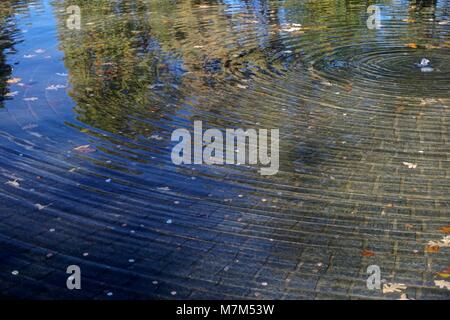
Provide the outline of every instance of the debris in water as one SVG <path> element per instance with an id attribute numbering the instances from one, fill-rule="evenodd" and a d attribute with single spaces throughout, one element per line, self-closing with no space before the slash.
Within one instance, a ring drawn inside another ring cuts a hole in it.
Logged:
<path id="1" fill-rule="evenodd" d="M 60 89 L 64 89 L 68 87 L 64 85 L 50 85 L 50 86 L 45 89 L 47 90 L 51 90 L 56 91 Z"/>
<path id="2" fill-rule="evenodd" d="M 450 290 L 450 282 L 443 280 L 435 280 L 434 282 L 436 286 L 437 286 L 442 289 L 445 288 L 448 290 Z"/>
<path id="3" fill-rule="evenodd" d="M 429 60 L 425 58 L 423 58 L 420 63 L 417 63 L 416 66 L 420 68 L 426 67 L 430 66 L 430 60 Z"/>
<path id="4" fill-rule="evenodd" d="M 435 70 L 432 68 L 430 60 L 423 58 L 420 63 L 417 63 L 416 66 L 421 69 L 422 72 L 431 72 Z"/>
<path id="5" fill-rule="evenodd" d="M 6 81 L 8 84 L 16 84 L 18 83 L 23 79 L 19 78 L 13 78 Z"/>
<path id="6" fill-rule="evenodd" d="M 47 205 L 42 205 L 38 203 L 36 205 L 35 203 L 35 208 L 40 211 L 45 209 L 51 206 L 54 203 L 51 203 Z"/>
<path id="7" fill-rule="evenodd" d="M 415 169 L 417 168 L 417 164 L 415 164 L 407 162 L 403 162 L 403 165 L 407 166 L 409 169 Z"/>
<path id="8" fill-rule="evenodd" d="M 5 97 L 14 97 L 18 95 L 20 93 L 17 91 L 12 91 L 14 92 L 9 92 L 5 94 Z"/>
<path id="9" fill-rule="evenodd" d="M 388 284 L 384 284 L 383 287 L 382 292 L 385 293 L 390 293 L 401 292 L 401 291 L 406 289 L 407 287 L 406 285 L 399 283 L 386 283 Z"/>
<path id="10" fill-rule="evenodd" d="M 77 152 L 84 153 L 89 153 L 94 152 L 97 150 L 89 145 L 83 145 L 75 148 L 73 149 Z"/>
<path id="11" fill-rule="evenodd" d="M 6 182 L 5 184 L 9 185 L 13 187 L 18 188 L 20 187 L 19 179 L 14 179 L 16 180 L 11 180 Z"/>

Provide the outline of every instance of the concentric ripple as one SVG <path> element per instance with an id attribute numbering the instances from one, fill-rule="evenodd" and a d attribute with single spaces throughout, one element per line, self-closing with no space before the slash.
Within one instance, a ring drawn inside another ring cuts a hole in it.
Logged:
<path id="1" fill-rule="evenodd" d="M 367 7 L 359 1 L 173 1 L 80 1 L 83 25 L 80 31 L 65 28 L 67 1 L 5 1 L 0 3 L 1 27 L 0 40 L 0 198 L 0 294 L 8 297 L 96 299 L 197 298 L 315 299 L 336 298 L 399 299 L 401 294 L 366 289 L 368 265 L 380 265 L 385 283 L 403 283 L 408 299 L 449 299 L 448 290 L 435 284 L 449 264 L 448 231 L 449 206 L 450 52 L 449 1 L 438 1 L 416 5 L 411 1 L 386 1 L 382 6 L 382 29 L 367 30 Z M 194 120 L 202 120 L 205 128 L 278 128 L 280 132 L 280 173 L 270 177 L 260 176 L 256 166 L 175 166 L 170 159 L 172 130 L 192 127 Z M 82 268 L 83 291 L 66 290 L 66 267 L 75 264 Z M 430 60 L 432 70 L 416 67 L 424 57 Z"/>

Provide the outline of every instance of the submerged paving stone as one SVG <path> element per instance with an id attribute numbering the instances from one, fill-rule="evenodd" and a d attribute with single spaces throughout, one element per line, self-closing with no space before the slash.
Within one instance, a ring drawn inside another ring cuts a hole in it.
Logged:
<path id="1" fill-rule="evenodd" d="M 64 2 L 34 1 L 0 2 L 1 30 L 8 44 L 0 48 L 5 58 L 0 60 L 0 296 L 10 298 L 43 299 L 407 299 L 450 299 L 449 291 L 442 282 L 450 262 L 448 234 L 450 201 L 448 136 L 450 125 L 450 65 L 446 26 L 436 22 L 446 15 L 446 1 L 434 1 L 430 6 L 402 1 L 382 7 L 390 20 L 390 28 L 368 31 L 366 23 L 355 23 L 368 13 L 359 3 L 341 0 L 319 6 L 306 2 L 215 2 L 205 6 L 190 0 L 182 0 L 165 4 L 163 25 L 158 1 L 149 0 L 152 10 L 136 1 L 103 2 L 93 11 L 87 3 L 79 3 L 86 24 L 77 36 L 65 27 Z M 274 176 L 261 176 L 256 165 L 175 165 L 171 159 L 173 129 L 191 129 L 192 121 L 201 119 L 207 128 L 280 129 L 280 169 Z M 82 290 L 67 289 L 68 265 L 80 266 Z M 368 266 L 379 266 L 382 288 L 372 290 L 367 286 Z M 414 33 L 407 22 L 394 19 L 404 11 L 424 34 Z M 107 15 L 112 33 L 98 33 Z M 6 24 L 14 19 L 16 31 Z M 428 20 L 432 8 L 434 21 Z M 316 16 L 323 17 L 318 27 Z M 11 51 L 20 43 L 20 51 Z"/>

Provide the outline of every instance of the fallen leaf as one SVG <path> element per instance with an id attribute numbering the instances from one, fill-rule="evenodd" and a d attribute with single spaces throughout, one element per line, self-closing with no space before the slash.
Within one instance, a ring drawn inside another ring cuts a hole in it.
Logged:
<path id="1" fill-rule="evenodd" d="M 428 245 L 425 250 L 425 252 L 430 253 L 436 253 L 440 251 L 440 246 L 438 245 Z"/>
<path id="2" fill-rule="evenodd" d="M 4 95 L 7 97 L 14 97 L 18 95 L 20 93 L 17 91 L 12 91 L 14 92 L 9 92 Z"/>
<path id="3" fill-rule="evenodd" d="M 73 149 L 77 152 L 84 153 L 91 153 L 96 151 L 97 150 L 89 145 L 83 145 L 75 148 Z"/>
<path id="4" fill-rule="evenodd" d="M 437 273 L 439 276 L 445 278 L 449 278 L 450 276 L 450 267 L 447 268 L 447 269 Z"/>
<path id="5" fill-rule="evenodd" d="M 407 46 L 405 47 L 416 49 L 418 48 L 418 45 L 415 43 L 409 43 L 404 45 Z"/>
<path id="6" fill-rule="evenodd" d="M 410 230 L 414 228 L 415 227 L 411 224 L 405 224 L 405 229 Z"/>
<path id="7" fill-rule="evenodd" d="M 406 289 L 407 287 L 406 285 L 398 283 L 386 283 L 388 284 L 383 284 L 383 287 L 382 292 L 385 293 L 390 293 L 401 292 L 401 291 Z"/>
<path id="8" fill-rule="evenodd" d="M 362 256 L 366 257 L 370 257 L 375 256 L 375 253 L 369 250 L 363 250 L 361 253 Z"/>
<path id="9" fill-rule="evenodd" d="M 443 280 L 435 280 L 434 282 L 436 286 L 437 286 L 442 289 L 445 288 L 448 290 L 450 290 L 450 282 Z"/>
<path id="10" fill-rule="evenodd" d="M 16 84 L 18 83 L 23 79 L 19 78 L 14 78 L 7 80 L 7 83 L 10 84 Z"/>
<path id="11" fill-rule="evenodd" d="M 415 19 L 407 18 L 409 19 L 404 19 L 401 21 L 408 23 L 414 23 L 417 21 Z"/>
<path id="12" fill-rule="evenodd" d="M 439 229 L 441 232 L 446 234 L 450 233 L 450 227 L 443 227 Z"/>
<path id="13" fill-rule="evenodd" d="M 413 299 L 408 298 L 406 294 L 401 294 L 400 298 L 396 300 L 415 300 Z"/>
<path id="14" fill-rule="evenodd" d="M 14 179 L 16 180 L 11 180 L 6 182 L 5 184 L 6 184 L 13 187 L 18 188 L 20 187 L 20 185 L 18 181 L 18 179 Z"/>
<path id="15" fill-rule="evenodd" d="M 45 209 L 53 204 L 54 203 L 51 203 L 47 205 L 42 205 L 38 203 L 36 205 L 35 203 L 35 208 L 40 211 Z"/>
<path id="16" fill-rule="evenodd" d="M 408 162 L 403 162 L 403 165 L 407 166 L 409 169 L 415 169 L 417 168 L 417 164 L 415 164 Z"/>

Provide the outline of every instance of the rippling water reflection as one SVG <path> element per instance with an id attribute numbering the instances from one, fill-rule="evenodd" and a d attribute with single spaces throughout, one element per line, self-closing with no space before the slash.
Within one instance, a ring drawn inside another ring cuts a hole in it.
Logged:
<path id="1" fill-rule="evenodd" d="M 448 267 L 449 253 L 441 228 L 448 226 L 450 163 L 448 157 L 450 66 L 449 1 L 282 1 L 96 1 L 7 1 L 0 2 L 0 173 L 3 181 L 0 185 L 0 294 L 17 297 L 66 298 L 331 298 L 366 297 L 397 298 L 401 295 L 366 290 L 366 266 L 379 264 L 386 282 L 405 283 L 410 298 L 449 298 L 448 291 L 435 285 L 436 273 Z M 174 166 L 170 160 L 170 133 L 177 128 L 191 128 L 194 120 L 201 120 L 210 128 L 280 128 L 280 173 L 263 178 L 253 166 Z M 65 268 L 74 263 L 83 269 L 83 290 L 74 293 L 65 289 Z M 379 3 L 382 11 L 382 29 L 368 31 L 366 6 Z M 75 4 L 81 6 L 82 30 L 66 29 L 66 7 Z M 433 72 L 424 72 L 415 66 L 424 57 L 431 61 Z M 429 241 L 441 241 L 436 252 L 430 252 Z"/>

